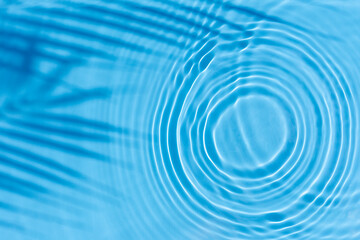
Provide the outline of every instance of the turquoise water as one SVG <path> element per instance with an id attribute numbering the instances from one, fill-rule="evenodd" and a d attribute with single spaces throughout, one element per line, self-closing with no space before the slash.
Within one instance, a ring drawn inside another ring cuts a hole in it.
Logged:
<path id="1" fill-rule="evenodd" d="M 359 156 L 360 60 L 360 4 L 356 1 L 313 1 L 287 0 L 223 1 L 189 0 L 111 1 L 79 0 L 15 1 L 7 0 L 0 3 L 0 240 L 45 239 L 123 239 L 195 239 L 299 239 L 360 240 L 360 174 Z"/>

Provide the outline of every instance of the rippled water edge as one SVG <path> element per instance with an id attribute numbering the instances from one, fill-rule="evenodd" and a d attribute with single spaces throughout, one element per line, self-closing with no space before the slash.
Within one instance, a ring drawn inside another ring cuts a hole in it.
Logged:
<path id="1" fill-rule="evenodd" d="M 359 87 L 358 53 L 358 2 L 312 1 L 306 4 L 299 1 L 146 1 L 55 1 L 37 2 L 1 1 L 0 54 L 1 93 L 0 190 L 0 235 L 5 239 L 267 239 L 356 239 L 360 238 L 358 156 Z"/>

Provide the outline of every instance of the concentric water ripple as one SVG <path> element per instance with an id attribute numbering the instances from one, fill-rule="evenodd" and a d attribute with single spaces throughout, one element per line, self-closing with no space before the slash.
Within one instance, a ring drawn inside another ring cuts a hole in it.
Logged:
<path id="1" fill-rule="evenodd" d="M 0 1 L 0 130 L 0 240 L 47 239 L 124 239 L 257 240 L 269 239 L 360 240 L 359 114 L 360 106 L 360 72 L 359 3 L 354 1 L 200 0 L 122 0 L 114 1 L 94 0 L 12 1 Z"/>
<path id="2" fill-rule="evenodd" d="M 277 23 L 269 21 L 252 23 L 245 27 L 245 32 L 234 35 L 233 39 L 223 35 L 220 29 L 216 35 L 210 33 L 192 47 L 181 62 L 174 67 L 168 84 L 163 87 L 161 100 L 158 104 L 153 128 L 154 142 L 153 146 L 155 165 L 153 174 L 161 178 L 160 185 L 173 201 L 174 207 L 199 228 L 207 226 L 205 230 L 220 237 L 229 238 L 280 239 L 284 238 L 315 239 L 314 229 L 325 220 L 331 210 L 344 204 L 341 196 L 346 195 L 348 179 L 352 177 L 355 158 L 356 138 L 354 133 L 357 128 L 358 113 L 348 81 L 334 58 L 311 36 L 317 33 Z"/>

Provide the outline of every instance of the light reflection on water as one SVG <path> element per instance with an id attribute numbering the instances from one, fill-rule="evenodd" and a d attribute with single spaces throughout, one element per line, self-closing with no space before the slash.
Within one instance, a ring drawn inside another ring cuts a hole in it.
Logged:
<path id="1" fill-rule="evenodd" d="M 359 71 L 357 65 L 359 58 L 358 18 L 359 5 L 354 1 L 343 2 L 333 1 L 214 1 L 94 1 L 1 2 L 0 49 L 0 103 L 1 107 L 0 138 L 0 239 L 360 239 L 358 158 Z"/>

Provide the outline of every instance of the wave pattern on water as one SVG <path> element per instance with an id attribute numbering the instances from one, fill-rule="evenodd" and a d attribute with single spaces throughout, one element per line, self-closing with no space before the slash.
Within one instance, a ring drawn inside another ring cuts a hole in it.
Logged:
<path id="1" fill-rule="evenodd" d="M 358 19 L 359 4 L 352 0 L 347 3 L 312 1 L 306 3 L 299 1 L 173 1 L 169 0 L 135 1 L 67 1 L 0 1 L 0 82 L 3 86 L 0 90 L 0 238 L 9 239 L 345 239 L 360 239 L 360 216 L 359 140 L 359 71 L 356 65 L 360 58 Z"/>

